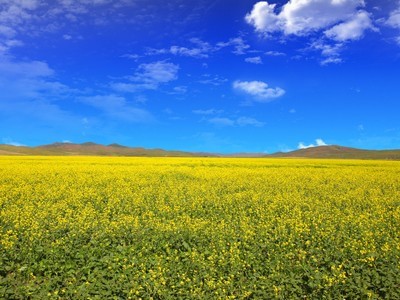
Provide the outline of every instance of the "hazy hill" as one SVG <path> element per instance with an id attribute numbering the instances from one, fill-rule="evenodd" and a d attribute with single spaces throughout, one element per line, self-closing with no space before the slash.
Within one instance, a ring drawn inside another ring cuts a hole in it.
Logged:
<path id="1" fill-rule="evenodd" d="M 180 151 L 171 151 L 160 149 L 148 149 L 137 147 L 132 148 L 116 144 L 111 144 L 106 146 L 90 142 L 80 144 L 70 143 L 56 143 L 34 147 L 25 147 L 6 145 L 0 145 L 0 155 L 88 155 L 111 156 L 156 156 L 154 157 L 163 156 L 197 156 L 193 153 Z M 205 154 L 200 156 L 206 156 Z"/>
<path id="2" fill-rule="evenodd" d="M 346 147 L 335 145 L 331 145 L 329 146 L 323 146 L 301 149 L 285 153 L 281 152 L 269 155 L 271 157 L 283 157 L 324 158 L 334 158 L 357 159 L 377 159 L 400 160 L 400 150 L 368 150 Z"/>
<path id="3" fill-rule="evenodd" d="M 172 157 L 284 157 L 293 158 L 297 157 L 302 158 L 332 158 L 355 159 L 375 159 L 400 160 L 400 150 L 366 150 L 334 145 L 330 146 L 321 146 L 287 152 L 280 152 L 266 155 L 261 153 L 245 153 L 223 154 L 200 152 L 173 151 L 161 149 L 148 149 L 140 147 L 129 147 L 117 144 L 103 145 L 90 142 L 80 144 L 70 143 L 56 143 L 34 147 L 4 145 L 0 145 L 0 155 L 59 155 L 63 156 L 84 155 L 107 156 L 129 156 L 152 157 L 163 157 L 167 156 Z"/>

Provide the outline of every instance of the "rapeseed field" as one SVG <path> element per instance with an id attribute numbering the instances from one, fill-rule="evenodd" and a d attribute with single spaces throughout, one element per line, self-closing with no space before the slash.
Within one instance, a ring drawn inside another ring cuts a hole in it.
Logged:
<path id="1" fill-rule="evenodd" d="M 0 157 L 0 299 L 400 299 L 400 162 L 381 161 L 286 159 L 188 158 L 35 157 Z"/>

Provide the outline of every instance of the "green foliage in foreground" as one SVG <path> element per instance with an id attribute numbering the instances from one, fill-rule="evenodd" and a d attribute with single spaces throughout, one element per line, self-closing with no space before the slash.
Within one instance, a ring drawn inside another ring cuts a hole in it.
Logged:
<path id="1" fill-rule="evenodd" d="M 400 299 L 400 162 L 322 160 L 162 158 L 31 157 L 0 157 L 0 299 L 281 299 Z"/>

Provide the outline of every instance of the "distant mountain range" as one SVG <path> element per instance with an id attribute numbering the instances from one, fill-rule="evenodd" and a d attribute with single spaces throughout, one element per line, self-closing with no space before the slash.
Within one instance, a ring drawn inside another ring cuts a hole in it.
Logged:
<path id="1" fill-rule="evenodd" d="M 355 159 L 372 159 L 395 160 L 400 160 L 400 150 L 368 150 L 332 145 L 315 147 L 297 150 L 289 152 L 278 152 L 273 154 L 257 153 L 243 153 L 225 154 L 201 152 L 195 152 L 175 151 L 160 149 L 148 149 L 140 147 L 129 147 L 117 144 L 103 145 L 90 142 L 80 144 L 70 143 L 56 143 L 33 147 L 5 145 L 0 145 L 0 155 L 50 155 L 71 156 L 75 155 L 118 156 L 160 157 L 281 157 L 296 158 L 294 157 L 305 158 L 332 158 Z"/>

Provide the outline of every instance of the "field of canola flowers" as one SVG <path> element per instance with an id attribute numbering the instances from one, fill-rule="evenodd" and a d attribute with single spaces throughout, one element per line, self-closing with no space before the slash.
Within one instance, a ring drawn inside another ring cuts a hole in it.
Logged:
<path id="1" fill-rule="evenodd" d="M 400 162 L 336 160 L 184 158 L 35 157 L 0 157 L 0 299 L 336 299 L 400 299 Z"/>

